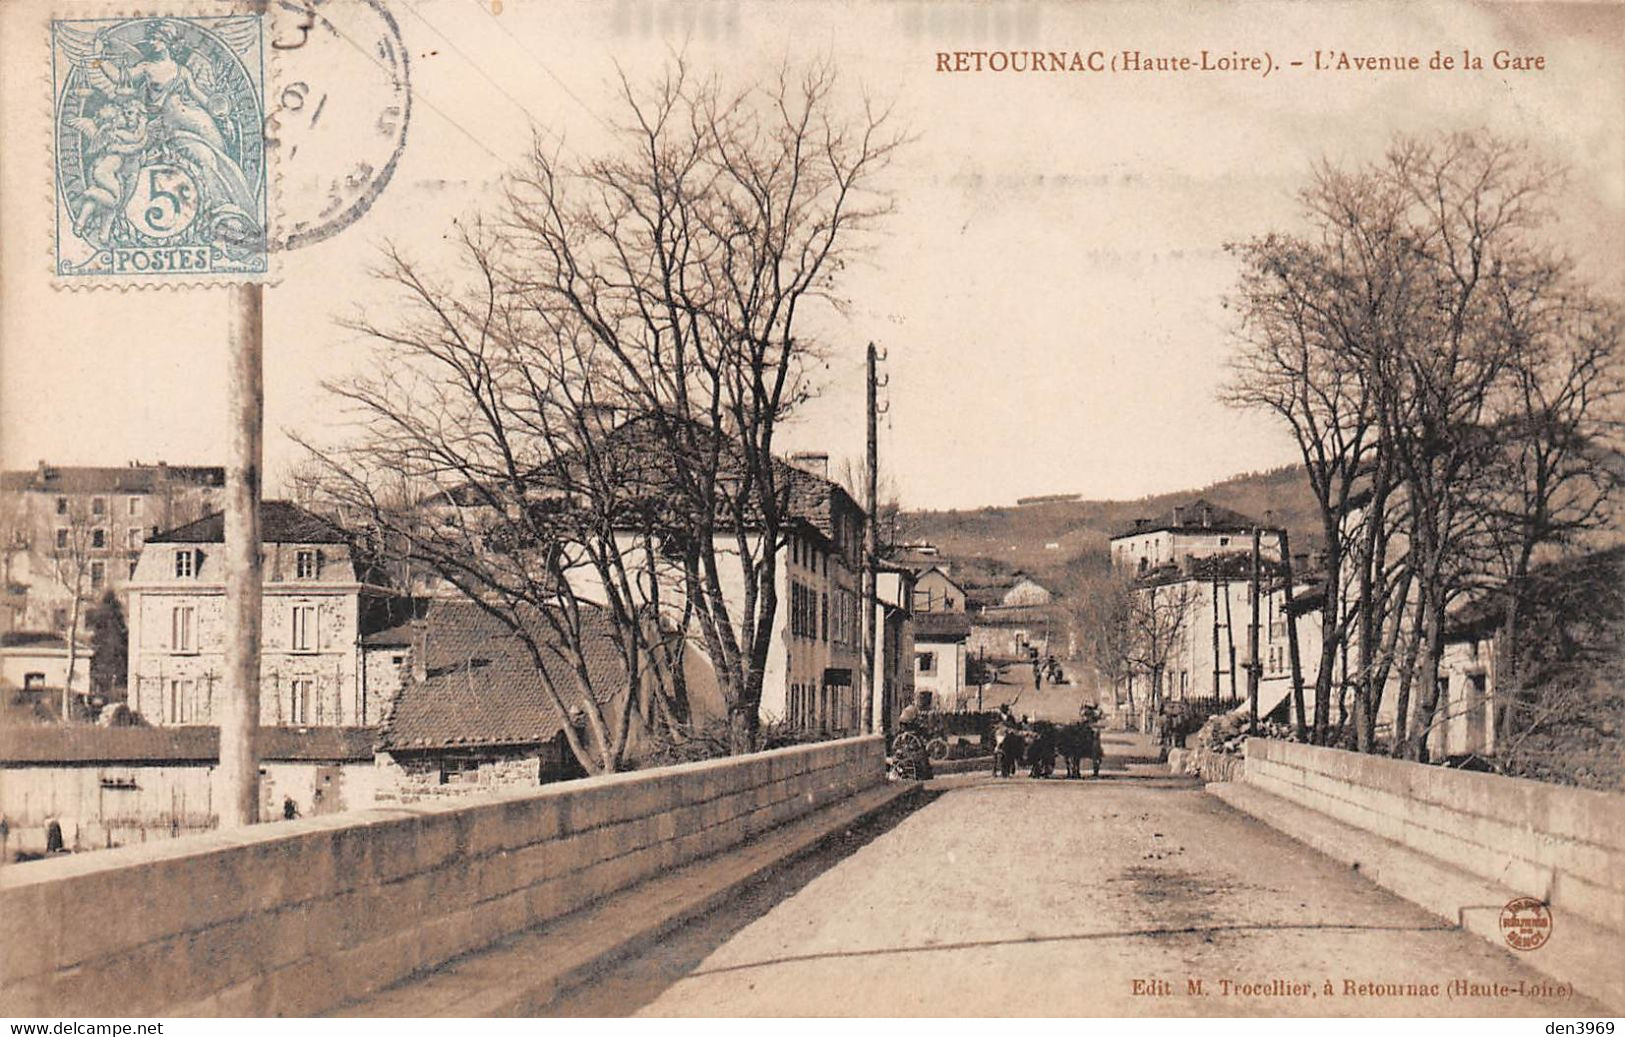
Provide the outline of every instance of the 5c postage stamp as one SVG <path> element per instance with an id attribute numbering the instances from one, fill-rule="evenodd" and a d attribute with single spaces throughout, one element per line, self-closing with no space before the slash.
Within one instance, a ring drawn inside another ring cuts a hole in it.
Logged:
<path id="1" fill-rule="evenodd" d="M 149 16 L 51 20 L 54 113 L 53 154 L 55 177 L 55 273 L 64 281 L 83 284 L 260 281 L 268 272 L 268 183 L 265 138 L 266 63 L 263 18 L 252 15 L 208 17 Z"/>

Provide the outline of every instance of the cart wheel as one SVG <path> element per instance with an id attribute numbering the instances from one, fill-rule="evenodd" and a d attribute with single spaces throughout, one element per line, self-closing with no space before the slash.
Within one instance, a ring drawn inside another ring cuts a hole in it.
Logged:
<path id="1" fill-rule="evenodd" d="M 946 760 L 949 754 L 949 745 L 946 739 L 940 738 L 933 738 L 926 744 L 926 753 L 930 760 L 937 761 Z"/>
<path id="2" fill-rule="evenodd" d="M 926 750 L 925 744 L 919 736 L 912 732 L 905 731 L 895 737 L 892 748 L 894 757 L 901 759 L 917 754 L 924 754 Z"/>
<path id="3" fill-rule="evenodd" d="M 909 756 L 899 756 L 894 763 L 894 772 L 899 780 L 917 780 L 917 775 L 914 758 Z"/>

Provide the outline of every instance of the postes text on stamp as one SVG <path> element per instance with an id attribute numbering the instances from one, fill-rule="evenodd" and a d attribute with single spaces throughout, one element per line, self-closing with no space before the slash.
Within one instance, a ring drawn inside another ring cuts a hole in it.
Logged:
<path id="1" fill-rule="evenodd" d="M 54 118 L 53 135 L 56 182 L 55 271 L 59 279 L 85 284 L 261 280 L 268 271 L 268 195 L 264 129 L 265 61 L 262 17 L 250 15 L 210 17 L 149 17 L 52 20 Z"/>

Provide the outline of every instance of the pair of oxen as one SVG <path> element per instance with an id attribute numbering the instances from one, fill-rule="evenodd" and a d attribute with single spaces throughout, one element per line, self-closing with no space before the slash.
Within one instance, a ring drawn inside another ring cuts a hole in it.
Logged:
<path id="1" fill-rule="evenodd" d="M 1011 778 L 1019 766 L 1027 766 L 1031 778 L 1043 778 L 1053 775 L 1057 757 L 1064 758 L 1067 778 L 1081 778 L 1082 760 L 1091 759 L 1093 776 L 1098 776 L 1103 757 L 1099 731 L 1085 720 L 1059 725 L 1045 721 L 1035 721 L 1028 725 L 1017 726 L 1001 723 L 994 730 L 993 775 Z"/>

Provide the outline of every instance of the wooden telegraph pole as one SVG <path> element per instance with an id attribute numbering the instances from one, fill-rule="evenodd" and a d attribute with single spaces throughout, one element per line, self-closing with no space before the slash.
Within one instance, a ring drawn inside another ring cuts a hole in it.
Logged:
<path id="1" fill-rule="evenodd" d="M 1253 531 L 1249 585 L 1250 612 L 1249 637 L 1248 692 L 1250 721 L 1255 728 L 1259 721 L 1258 713 L 1261 669 L 1260 650 L 1260 571 L 1261 531 L 1256 525 Z"/>
<path id="2" fill-rule="evenodd" d="M 871 341 L 867 346 L 866 413 L 867 432 L 866 453 L 866 512 L 864 554 L 862 574 L 862 611 L 864 631 L 862 662 L 865 670 L 864 729 L 872 733 L 884 733 L 883 682 L 876 672 L 876 662 L 879 652 L 876 610 L 877 589 L 876 570 L 878 549 L 877 526 L 877 499 L 878 457 L 877 452 L 878 406 L 877 349 Z"/>
<path id="3" fill-rule="evenodd" d="M 1294 600 L 1293 571 L 1287 530 L 1283 527 L 1278 533 L 1284 585 L 1283 598 L 1283 612 L 1288 638 L 1292 688 L 1295 736 L 1300 740 L 1304 740 L 1307 723 L 1299 641 L 1293 604 Z"/>
<path id="4" fill-rule="evenodd" d="M 260 518 L 263 436 L 263 286 L 251 284 L 230 286 L 228 397 L 229 448 L 224 519 L 225 605 L 225 698 L 220 718 L 219 823 L 222 828 L 243 827 L 259 820 L 259 777 L 258 748 L 262 581 Z"/>

